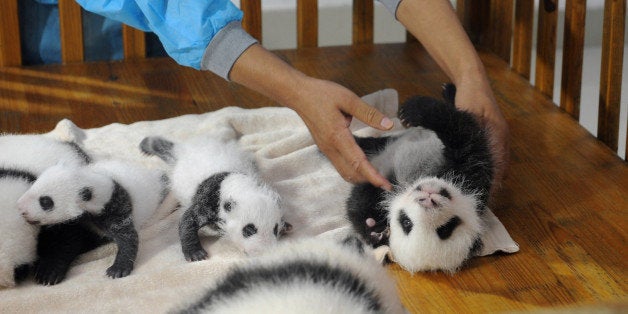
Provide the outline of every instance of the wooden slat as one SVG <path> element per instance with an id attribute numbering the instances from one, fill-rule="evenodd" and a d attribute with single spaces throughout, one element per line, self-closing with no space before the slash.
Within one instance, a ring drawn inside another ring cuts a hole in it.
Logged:
<path id="1" fill-rule="evenodd" d="M 59 14 L 61 45 L 61 58 L 63 63 L 80 62 L 84 60 L 84 52 L 81 7 L 73 0 L 59 0 L 58 4 L 59 8 Z"/>
<path id="2" fill-rule="evenodd" d="M 255 38 L 262 44 L 262 15 L 261 0 L 246 0 L 240 2 L 241 7 L 240 7 L 244 14 L 242 22 L 243 29 L 248 32 L 251 36 Z"/>
<path id="3" fill-rule="evenodd" d="M 515 71 L 527 79 L 530 79 L 532 45 L 534 14 L 534 0 L 517 0 L 515 10 L 515 18 L 513 36 L 513 44 L 512 67 L 514 71 Z"/>
<path id="4" fill-rule="evenodd" d="M 619 121 L 621 90 L 624 40 L 626 9 L 626 0 L 605 0 L 603 37 L 602 60 L 600 82 L 599 115 L 597 137 L 613 150 L 617 151 L 618 139 Z"/>
<path id="5" fill-rule="evenodd" d="M 129 59 L 142 58 L 146 57 L 146 46 L 145 33 L 142 31 L 134 28 L 127 25 L 123 25 L 123 37 L 124 55 L 125 59 Z"/>
<path id="6" fill-rule="evenodd" d="M 483 0 L 457 0 L 456 5 L 457 15 L 469 37 L 474 44 L 479 45 L 484 42 L 483 38 L 486 37 L 486 34 L 489 27 L 490 7 L 489 3 Z"/>
<path id="7" fill-rule="evenodd" d="M 551 99 L 553 96 L 555 59 L 556 49 L 556 42 L 558 10 L 555 9 L 558 5 L 558 0 L 554 1 L 555 6 L 553 10 L 547 10 L 549 6 L 540 4 L 539 7 L 537 39 L 536 64 L 535 77 L 535 87 Z"/>
<path id="8" fill-rule="evenodd" d="M 510 62 L 513 19 L 513 11 L 514 5 L 513 0 L 491 0 L 490 16 L 491 16 L 489 31 L 489 35 L 486 39 L 485 47 L 486 45 L 497 55 L 507 62 Z"/>
<path id="9" fill-rule="evenodd" d="M 368 44 L 373 43 L 374 17 L 374 8 L 373 1 L 369 0 L 353 0 L 352 30 L 352 44 Z"/>
<path id="10" fill-rule="evenodd" d="M 562 70 L 560 107 L 576 119 L 579 120 L 580 108 L 582 74 L 584 47 L 585 21 L 586 13 L 586 0 L 567 0 L 566 4 L 565 17 Z"/>
<path id="11" fill-rule="evenodd" d="M 14 66 L 21 65 L 22 61 L 21 55 L 20 34 L 18 14 L 17 0 L 2 0 L 0 3 L 0 12 L 2 12 L 2 27 L 0 27 L 0 66 Z"/>
<path id="12" fill-rule="evenodd" d="M 318 47 L 318 0 L 297 0 L 297 47 L 301 48 L 304 47 Z"/>

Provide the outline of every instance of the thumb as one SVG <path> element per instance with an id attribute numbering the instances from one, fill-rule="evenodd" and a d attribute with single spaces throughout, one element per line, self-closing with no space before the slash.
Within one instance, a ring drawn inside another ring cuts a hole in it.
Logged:
<path id="1" fill-rule="evenodd" d="M 352 106 L 351 111 L 347 113 L 359 120 L 372 127 L 381 130 L 387 130 L 391 129 L 394 125 L 393 121 L 387 117 L 382 113 L 374 107 L 369 105 L 360 99 L 354 102 Z"/>

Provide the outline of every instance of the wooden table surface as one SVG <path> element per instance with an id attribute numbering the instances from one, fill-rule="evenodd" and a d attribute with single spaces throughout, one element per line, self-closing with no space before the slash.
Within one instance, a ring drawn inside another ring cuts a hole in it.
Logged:
<path id="1" fill-rule="evenodd" d="M 551 308 L 601 306 L 624 312 L 628 311 L 626 241 L 628 198 L 628 165 L 523 80 L 508 69 L 507 65 L 492 55 L 481 52 L 497 99 L 511 127 L 511 159 L 509 172 L 502 188 L 490 205 L 522 250 L 517 254 L 475 258 L 469 266 L 453 276 L 440 273 L 422 273 L 411 275 L 393 264 L 388 268 L 397 280 L 402 298 L 410 312 L 485 312 L 524 311 Z M 123 123 L 166 118 L 189 113 L 201 113 L 232 105 L 251 108 L 276 105 L 263 96 L 210 74 L 178 66 L 168 59 L 144 59 L 135 61 L 43 66 L 20 68 L 0 68 L 0 132 L 48 132 L 60 119 L 69 118 L 82 128 L 96 127 L 116 122 Z M 414 94 L 438 95 L 446 77 L 418 45 L 392 44 L 384 45 L 324 48 L 277 52 L 282 58 L 308 74 L 338 82 L 359 94 L 366 94 L 384 88 L 396 88 L 402 100 Z"/>

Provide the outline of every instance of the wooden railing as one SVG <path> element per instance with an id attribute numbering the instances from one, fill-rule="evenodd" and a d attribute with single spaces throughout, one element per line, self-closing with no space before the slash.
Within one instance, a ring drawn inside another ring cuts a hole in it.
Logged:
<path id="1" fill-rule="evenodd" d="M 478 45 L 490 50 L 511 64 L 512 69 L 529 80 L 531 74 L 532 44 L 534 22 L 534 0 L 493 0 L 489 1 L 469 0 L 458 0 L 459 15 L 471 37 Z M 604 21 L 600 81 L 599 109 L 597 137 L 615 152 L 618 147 L 620 103 L 626 10 L 626 0 L 605 0 Z M 560 87 L 560 107 L 578 121 L 580 116 L 582 76 L 586 7 L 586 0 L 566 0 L 563 45 L 562 73 Z M 535 77 L 535 88 L 551 99 L 555 93 L 554 88 L 559 4 L 557 0 L 539 0 L 538 14 Z"/>

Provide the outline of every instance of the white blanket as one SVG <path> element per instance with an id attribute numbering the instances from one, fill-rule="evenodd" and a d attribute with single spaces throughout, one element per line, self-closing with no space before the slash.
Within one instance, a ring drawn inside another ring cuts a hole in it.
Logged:
<path id="1" fill-rule="evenodd" d="M 129 125 L 113 124 L 98 128 L 81 130 L 68 120 L 62 120 L 48 136 L 81 141 L 88 152 L 96 155 L 140 161 L 151 167 L 166 167 L 157 157 L 146 157 L 139 152 L 138 145 L 145 136 L 161 135 L 174 140 L 182 140 L 200 134 L 211 134 L 223 139 L 236 139 L 242 147 L 253 152 L 263 177 L 277 189 L 286 202 L 289 212 L 286 218 L 295 227 L 289 237 L 332 236 L 349 232 L 348 223 L 344 218 L 345 202 L 351 186 L 343 180 L 314 144 L 304 124 L 294 112 L 285 108 L 244 109 L 229 107 L 217 111 L 199 115 L 188 115 L 164 120 L 139 122 Z M 39 286 L 30 279 L 16 288 L 0 290 L 0 313 L 25 312 L 164 312 L 196 296 L 233 263 L 245 257 L 225 240 L 203 238 L 203 244 L 209 254 L 209 259 L 199 262 L 186 262 L 181 251 L 177 230 L 181 211 L 175 211 L 176 201 L 170 196 L 146 226 L 139 231 L 140 238 L 139 251 L 134 271 L 127 277 L 113 280 L 107 277 L 104 271 L 112 264 L 115 254 L 115 244 L 110 244 L 82 255 L 71 268 L 64 282 L 54 286 Z M 489 229 L 484 239 L 484 256 L 496 251 L 515 252 L 519 248 L 496 217 L 491 212 Z M 366 101 L 377 107 L 389 116 L 395 116 L 398 102 L 395 90 L 384 90 L 364 97 Z M 351 128 L 359 135 L 375 135 L 379 132 L 355 121 Z"/>

